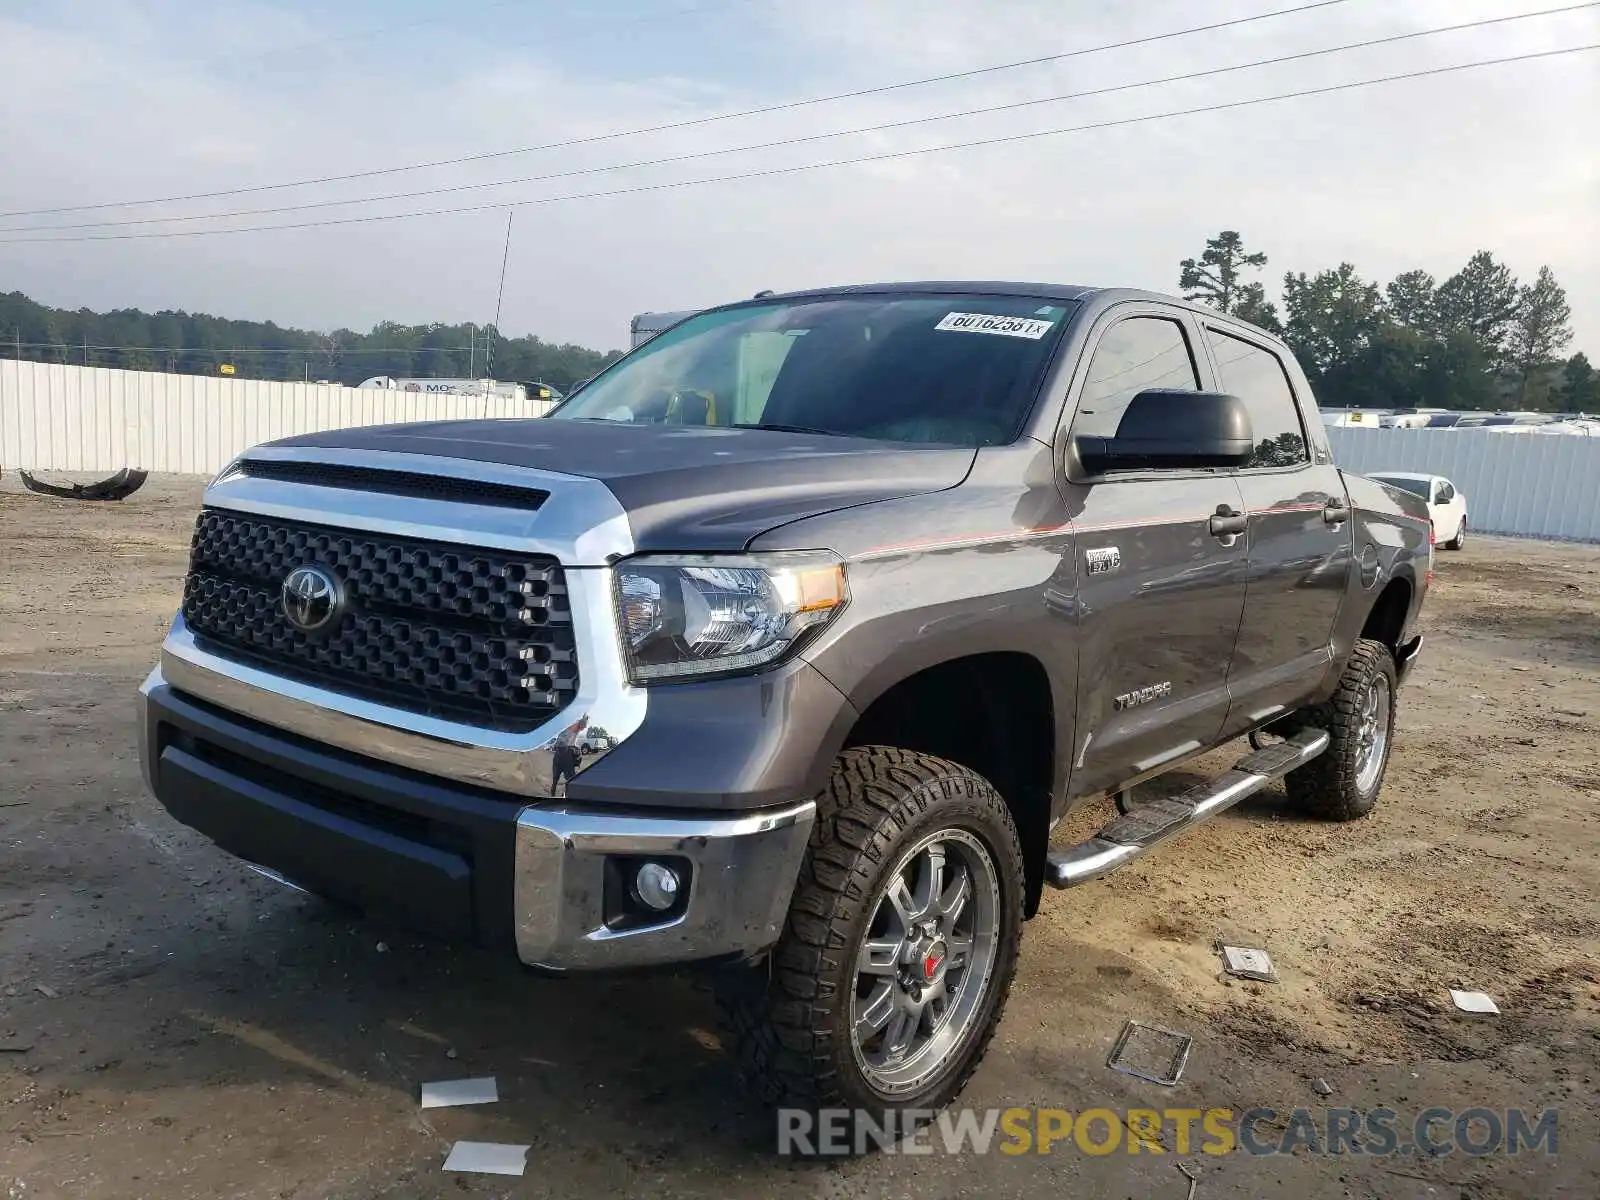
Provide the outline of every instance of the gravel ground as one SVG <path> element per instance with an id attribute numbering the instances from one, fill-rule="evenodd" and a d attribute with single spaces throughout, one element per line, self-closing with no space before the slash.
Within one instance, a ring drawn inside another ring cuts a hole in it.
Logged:
<path id="1" fill-rule="evenodd" d="M 706 994 L 691 981 L 662 976 L 548 981 L 475 951 L 442 947 L 271 886 L 172 821 L 142 789 L 133 741 L 133 697 L 178 598 L 198 482 L 160 477 L 123 505 L 75 504 L 30 496 L 0 479 L 0 1198 L 567 1196 L 1187 1196 L 1175 1155 L 1089 1155 L 1065 1142 L 1048 1155 L 881 1155 L 839 1164 L 777 1159 L 771 1118 L 741 1098 Z M 1025 936 L 1021 973 L 995 1045 L 964 1100 L 973 1107 L 1394 1107 L 1408 1120 L 1427 1106 L 1559 1109 L 1558 1153 L 1479 1157 L 1188 1156 L 1197 1197 L 1592 1197 L 1600 1193 L 1596 1089 L 1600 1048 L 1600 821 L 1600 549 L 1476 537 L 1461 554 L 1443 554 L 1424 620 L 1429 645 L 1403 697 L 1397 746 L 1377 814 L 1349 827 L 1302 820 L 1270 792 L 1096 885 L 1049 897 Z M 1192 1033 L 1195 1047 L 1181 1085 L 1168 1090 L 1107 1071 L 1106 1052 L 1128 1016 Z M 525 1178 L 446 1176 L 439 1167 L 456 1138 L 531 1144 Z M 499 1077 L 499 1105 L 419 1112 L 419 1082 L 481 1074 Z M 1218 973 L 1217 936 L 1271 949 L 1282 980 L 1275 985 L 1229 981 Z M 1452 1013 L 1446 988 L 1465 985 L 1492 993 L 1503 1015 L 1471 1018 Z M 1101 814 L 1088 811 L 1068 821 L 1081 836 Z"/>

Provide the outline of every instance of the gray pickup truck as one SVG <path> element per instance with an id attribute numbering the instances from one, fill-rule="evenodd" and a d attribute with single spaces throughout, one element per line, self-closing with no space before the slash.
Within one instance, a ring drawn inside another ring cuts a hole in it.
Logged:
<path id="1" fill-rule="evenodd" d="M 1366 815 L 1378 797 L 1392 740 L 1397 689 L 1422 645 L 1413 628 L 1432 574 L 1433 536 L 1423 500 L 1336 468 L 1306 379 L 1283 343 L 1230 317 L 1157 294 L 1052 285 L 937 283 L 846 287 L 756 299 L 695 314 L 606 369 L 544 419 L 427 423 L 306 435 L 247 451 L 207 488 L 180 611 L 142 693 L 141 752 L 148 785 L 172 815 L 280 882 L 396 915 L 425 932 L 500 947 L 534 967 L 566 971 L 688 964 L 714 967 L 745 1069 L 766 1099 L 792 1105 L 936 1109 L 959 1093 L 991 1040 L 1041 891 L 1089 882 L 1282 777 L 1290 803 L 1335 821 Z M 1182 794 L 1135 802 L 1135 786 L 1226 742 L 1249 738 L 1238 764 Z M 1052 827 L 1079 800 L 1111 795 L 1121 813 L 1082 844 L 1051 846 Z"/>

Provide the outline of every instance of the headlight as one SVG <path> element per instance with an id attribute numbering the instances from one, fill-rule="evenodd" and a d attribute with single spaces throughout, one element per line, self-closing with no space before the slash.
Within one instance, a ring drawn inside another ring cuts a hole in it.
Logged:
<path id="1" fill-rule="evenodd" d="M 797 552 L 756 556 L 641 556 L 618 565 L 615 578 L 619 629 L 631 682 L 639 684 L 738 672 L 762 666 L 783 656 L 804 633 L 827 622 L 842 606 L 846 597 L 844 566 L 827 553 Z"/>

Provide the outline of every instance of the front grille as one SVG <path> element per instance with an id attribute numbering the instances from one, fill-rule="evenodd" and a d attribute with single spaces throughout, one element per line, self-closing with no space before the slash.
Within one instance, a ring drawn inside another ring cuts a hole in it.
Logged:
<path id="1" fill-rule="evenodd" d="M 554 558 L 445 544 L 206 508 L 196 524 L 183 602 L 184 621 L 199 641 L 280 674 L 400 707 L 503 730 L 530 730 L 572 700 L 579 686 L 572 621 L 562 570 Z M 290 622 L 280 600 L 284 579 L 295 567 L 321 565 L 343 585 L 345 610 L 329 629 L 308 635 Z"/>

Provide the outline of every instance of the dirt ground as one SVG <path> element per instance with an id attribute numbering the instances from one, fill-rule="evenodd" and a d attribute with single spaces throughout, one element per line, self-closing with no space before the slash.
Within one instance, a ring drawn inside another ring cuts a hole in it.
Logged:
<path id="1" fill-rule="evenodd" d="M 543 980 L 479 952 L 433 945 L 265 883 L 176 823 L 141 789 L 133 735 L 134 694 L 177 603 L 198 483 L 159 477 L 124 505 L 75 504 L 30 496 L 0 479 L 0 1198 L 506 1196 L 914 1197 L 1070 1195 L 1184 1199 L 1189 1187 L 1173 1156 L 1088 1155 L 1066 1144 L 1049 1155 L 876 1156 L 838 1164 L 777 1159 L 771 1118 L 741 1097 L 705 992 L 676 978 Z M 1132 1107 L 1391 1106 L 1407 1121 L 1426 1106 L 1559 1109 L 1558 1153 L 1479 1157 L 1189 1156 L 1197 1197 L 1593 1197 L 1600 1193 L 1600 935 L 1600 549 L 1476 537 L 1462 554 L 1443 553 L 1424 623 L 1429 645 L 1403 696 L 1398 739 L 1378 813 L 1349 827 L 1302 820 L 1269 793 L 1099 883 L 1049 896 L 1025 936 L 1021 973 L 996 1042 L 964 1100 L 969 1106 Z M 1187 1032 L 1196 1040 L 1183 1082 L 1169 1090 L 1108 1071 L 1107 1050 L 1129 1016 Z M 446 1175 L 439 1168 L 455 1138 L 532 1144 L 524 1179 Z M 484 1108 L 418 1111 L 420 1081 L 495 1074 L 502 1101 Z M 1212 949 L 1218 935 L 1271 950 L 1282 978 L 1277 985 L 1227 981 Z M 1491 992 L 1503 1015 L 1467 1018 L 1450 1010 L 1449 986 Z"/>

